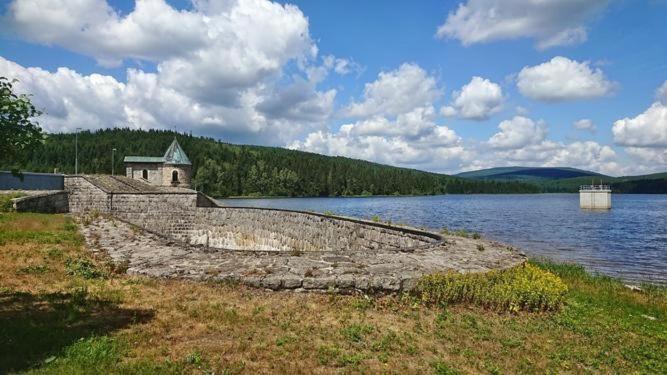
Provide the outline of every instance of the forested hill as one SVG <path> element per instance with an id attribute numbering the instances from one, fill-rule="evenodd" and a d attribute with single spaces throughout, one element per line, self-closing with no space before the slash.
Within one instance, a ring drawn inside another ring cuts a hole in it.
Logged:
<path id="1" fill-rule="evenodd" d="M 123 158 L 127 155 L 162 156 L 175 136 L 193 163 L 194 178 L 193 183 L 199 189 L 214 197 L 235 196 L 331 196 L 354 195 L 421 195 L 455 193 L 528 193 L 541 191 L 538 186 L 517 182 L 478 181 L 409 169 L 394 167 L 342 157 L 333 157 L 281 148 L 227 144 L 213 139 L 179 134 L 169 131 L 147 131 L 124 129 L 107 129 L 94 132 L 79 132 L 79 174 L 111 173 L 112 148 L 116 148 L 115 159 L 115 173 L 124 174 Z M 74 173 L 75 134 L 50 134 L 42 146 L 22 163 L 21 168 L 26 171 L 53 172 L 54 168 L 63 173 Z M 10 166 L 0 166 L 1 170 Z"/>
<path id="2" fill-rule="evenodd" d="M 551 193 L 576 193 L 581 185 L 602 183 L 610 185 L 614 193 L 622 193 L 667 194 L 667 173 L 659 173 L 647 175 L 614 177 L 580 169 L 557 167 L 501 167 L 461 173 L 456 176 L 474 180 L 497 181 L 511 181 L 529 183 L 539 186 L 542 192 Z"/>

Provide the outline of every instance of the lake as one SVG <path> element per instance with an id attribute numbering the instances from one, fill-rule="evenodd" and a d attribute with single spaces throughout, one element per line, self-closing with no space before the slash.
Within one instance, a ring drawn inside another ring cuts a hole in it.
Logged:
<path id="1" fill-rule="evenodd" d="M 221 199 L 221 203 L 229 206 L 262 207 L 321 212 L 330 211 L 338 215 L 368 218 L 377 215 L 383 220 L 406 224 L 438 231 L 445 227 L 451 230 L 464 229 L 471 232 L 479 232 L 485 237 L 507 243 L 520 248 L 529 256 L 550 258 L 557 261 L 577 262 L 590 270 L 634 282 L 644 281 L 667 285 L 667 195 L 640 195 L 612 194 L 612 209 L 601 211 L 583 210 L 579 208 L 579 194 L 531 194 L 526 195 L 453 195 L 410 197 L 241 199 Z"/>

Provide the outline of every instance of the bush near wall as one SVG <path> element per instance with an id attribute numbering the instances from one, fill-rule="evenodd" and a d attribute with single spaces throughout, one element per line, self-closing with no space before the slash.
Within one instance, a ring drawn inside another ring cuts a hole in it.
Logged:
<path id="1" fill-rule="evenodd" d="M 26 194 L 18 193 L 12 193 L 8 194 L 0 194 L 0 212 L 12 212 L 13 210 L 13 204 L 12 199 L 24 196 Z"/>
<path id="2" fill-rule="evenodd" d="M 559 309 L 562 304 L 567 288 L 564 282 L 557 276 L 536 266 L 527 263 L 510 269 L 489 272 L 484 274 L 473 273 L 469 274 L 460 274 L 454 273 L 426 275 L 420 279 L 415 290 L 418 295 L 427 304 L 442 304 L 464 302 L 472 303 L 496 310 L 515 312 L 520 310 L 533 311 L 549 311 Z"/>

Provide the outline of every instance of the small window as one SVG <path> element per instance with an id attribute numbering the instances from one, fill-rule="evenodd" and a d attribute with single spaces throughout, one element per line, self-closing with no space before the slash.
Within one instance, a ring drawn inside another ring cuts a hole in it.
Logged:
<path id="1" fill-rule="evenodd" d="M 146 180 L 148 179 L 148 172 L 145 168 L 142 172 L 142 178 Z"/>
<path id="2" fill-rule="evenodd" d="M 178 183 L 179 181 L 178 175 L 178 171 L 176 170 L 175 169 L 172 173 L 172 183 Z"/>

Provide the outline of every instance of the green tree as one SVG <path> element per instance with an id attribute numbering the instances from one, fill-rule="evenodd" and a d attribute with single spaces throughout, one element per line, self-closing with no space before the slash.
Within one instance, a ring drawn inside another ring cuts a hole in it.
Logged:
<path id="1" fill-rule="evenodd" d="M 38 124 L 33 118 L 38 116 L 42 113 L 34 107 L 27 95 L 17 95 L 13 89 L 13 82 L 5 77 L 0 77 L 0 165 L 11 166 L 15 168 L 19 165 L 24 163 L 26 154 L 35 149 L 40 145 L 43 140 L 43 136 L 42 131 Z"/>

